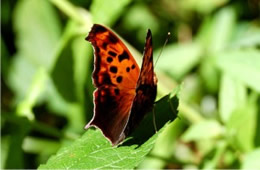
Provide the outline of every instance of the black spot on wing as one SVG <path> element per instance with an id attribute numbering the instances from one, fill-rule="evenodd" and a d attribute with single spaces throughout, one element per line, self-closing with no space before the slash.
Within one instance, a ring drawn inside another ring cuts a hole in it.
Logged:
<path id="1" fill-rule="evenodd" d="M 105 49 L 107 49 L 107 45 L 108 45 L 105 41 L 102 45 L 103 49 L 107 50 Z"/>
<path id="2" fill-rule="evenodd" d="M 119 89 L 114 89 L 115 94 L 118 95 L 119 95 L 119 91 L 120 93 Z"/>
<path id="3" fill-rule="evenodd" d="M 133 64 L 131 67 L 131 69 L 135 69 L 135 65 Z"/>
<path id="4" fill-rule="evenodd" d="M 111 57 L 107 57 L 107 62 L 111 63 L 113 60 L 113 58 Z"/>
<path id="5" fill-rule="evenodd" d="M 105 84 L 112 84 L 110 77 L 108 73 L 104 73 L 101 75 L 102 79 L 100 83 Z"/>
<path id="6" fill-rule="evenodd" d="M 111 66 L 110 68 L 110 72 L 115 73 L 117 73 L 117 67 L 115 66 Z"/>
<path id="7" fill-rule="evenodd" d="M 118 76 L 116 80 L 118 83 L 121 83 L 123 79 L 122 76 Z"/>
<path id="8" fill-rule="evenodd" d="M 113 43 L 114 44 L 118 42 L 118 40 L 113 34 L 109 33 L 108 38 L 109 42 Z"/>
<path id="9" fill-rule="evenodd" d="M 119 62 L 121 62 L 125 59 L 129 59 L 129 56 L 125 50 L 121 55 L 118 56 Z"/>
<path id="10" fill-rule="evenodd" d="M 128 73 L 130 71 L 130 67 L 127 67 L 126 70 Z"/>
<path id="11" fill-rule="evenodd" d="M 117 55 L 115 52 L 111 51 L 109 51 L 108 54 L 114 57 Z"/>

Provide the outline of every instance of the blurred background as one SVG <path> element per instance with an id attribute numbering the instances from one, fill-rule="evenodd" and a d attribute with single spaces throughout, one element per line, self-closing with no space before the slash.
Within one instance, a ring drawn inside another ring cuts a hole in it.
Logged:
<path id="1" fill-rule="evenodd" d="M 36 0 L 10 0 L 1 2 L 1 168 L 36 168 L 41 164 L 46 162 L 51 155 L 55 154 L 61 146 L 70 144 L 84 133 L 83 127 L 92 118 L 93 110 L 92 93 L 94 89 L 91 78 L 93 67 L 93 50 L 89 43 L 84 40 L 94 22 L 108 26 L 123 38 L 138 61 L 141 59 L 147 28 L 151 29 L 153 34 L 154 54 L 155 61 L 170 31 L 171 36 L 155 67 L 159 79 L 157 99 L 173 91 L 176 86 L 181 85 L 180 97 L 179 116 L 159 137 L 153 150 L 137 168 L 148 168 L 213 169 L 220 168 L 255 169 L 260 168 L 259 160 L 260 156 L 260 9 L 260 2 L 256 0 L 124 0 Z"/>

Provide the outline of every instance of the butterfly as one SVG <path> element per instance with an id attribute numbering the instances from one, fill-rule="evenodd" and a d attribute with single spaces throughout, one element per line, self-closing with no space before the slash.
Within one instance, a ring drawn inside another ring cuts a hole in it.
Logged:
<path id="1" fill-rule="evenodd" d="M 94 70 L 92 74 L 92 80 L 96 89 L 93 94 L 94 99 L 94 114 L 90 122 L 84 127 L 87 129 L 92 126 L 100 129 L 105 137 L 110 140 L 113 146 L 120 143 L 132 132 L 145 116 L 145 114 L 151 110 L 153 106 L 157 91 L 157 79 L 154 72 L 153 63 L 152 32 L 148 29 L 143 56 L 143 60 L 141 70 L 124 43 L 120 40 L 116 34 L 104 26 L 98 24 L 94 24 L 91 29 L 91 30 L 86 38 L 93 46 L 95 55 L 94 64 Z"/>

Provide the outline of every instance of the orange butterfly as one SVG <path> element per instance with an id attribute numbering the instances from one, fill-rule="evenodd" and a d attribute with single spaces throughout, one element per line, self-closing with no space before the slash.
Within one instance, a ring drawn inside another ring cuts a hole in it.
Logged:
<path id="1" fill-rule="evenodd" d="M 89 34 L 85 39 L 93 45 L 95 53 L 95 58 L 93 75 L 93 83 L 97 89 L 94 91 L 94 114 L 92 119 L 85 127 L 85 129 L 94 126 L 100 129 L 107 138 L 111 141 L 112 145 L 116 145 L 125 139 L 141 121 L 146 113 L 151 110 L 156 97 L 157 87 L 157 79 L 154 72 L 153 63 L 152 35 L 150 30 L 148 30 L 145 46 L 141 72 L 135 60 L 123 42 L 109 29 L 99 24 L 94 24 Z"/>

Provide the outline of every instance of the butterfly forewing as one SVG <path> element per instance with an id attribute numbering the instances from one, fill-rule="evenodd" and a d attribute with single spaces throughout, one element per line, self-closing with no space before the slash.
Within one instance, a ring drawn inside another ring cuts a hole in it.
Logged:
<path id="1" fill-rule="evenodd" d="M 143 60 L 141 72 L 135 60 L 121 40 L 111 31 L 102 25 L 94 24 L 89 34 L 86 39 L 92 43 L 95 51 L 94 71 L 92 76 L 94 85 L 97 88 L 94 93 L 94 115 L 91 121 L 87 124 L 85 128 L 89 128 L 91 126 L 95 126 L 101 129 L 104 135 L 110 140 L 113 145 L 115 145 L 122 141 L 142 119 L 147 111 L 149 111 L 153 104 L 156 94 L 156 78 L 153 71 L 153 60 L 152 37 L 150 29 L 147 34 Z"/>
<path id="2" fill-rule="evenodd" d="M 97 88 L 94 93 L 94 115 L 91 121 L 87 124 L 85 128 L 92 126 L 95 126 L 101 129 L 104 135 L 114 144 L 116 144 L 124 138 L 123 132 L 128 121 L 132 104 L 135 94 L 135 90 L 140 70 L 135 60 L 121 40 L 111 31 L 102 25 L 95 24 L 92 28 L 86 40 L 91 42 L 95 51 L 94 71 L 92 76 L 94 84 Z"/>

